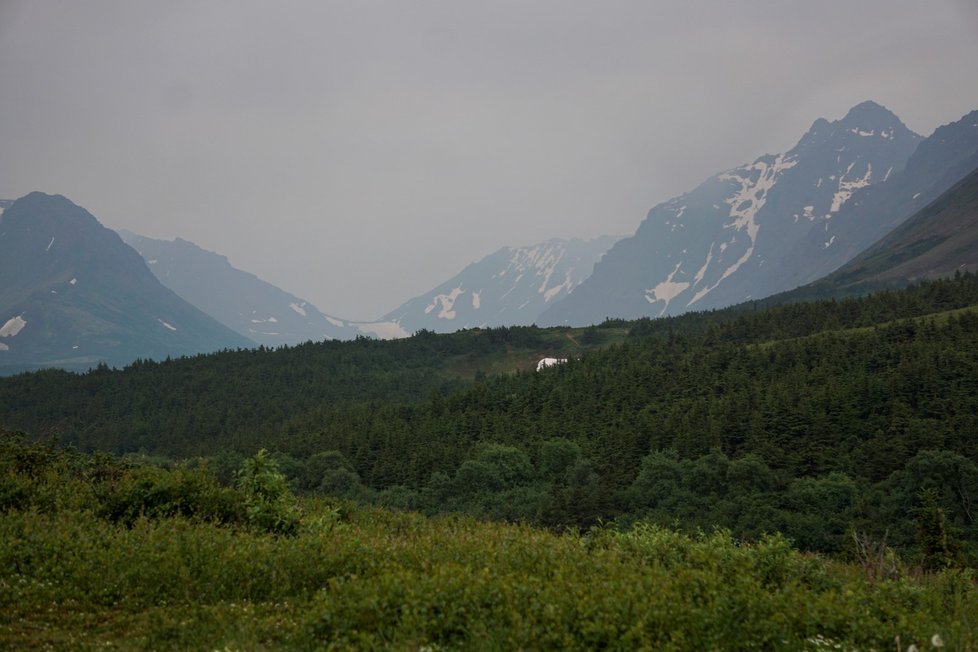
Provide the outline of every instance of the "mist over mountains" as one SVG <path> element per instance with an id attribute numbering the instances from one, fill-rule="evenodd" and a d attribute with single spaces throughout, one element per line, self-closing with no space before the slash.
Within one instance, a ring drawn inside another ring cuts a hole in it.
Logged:
<path id="1" fill-rule="evenodd" d="M 148 238 L 122 230 L 119 235 L 145 259 L 150 269 L 161 283 L 236 332 L 261 344 L 272 346 L 327 339 L 351 339 L 365 333 L 343 319 L 321 313 L 316 306 L 249 273 L 233 267 L 225 256 L 205 250 L 191 242 L 179 238 L 169 241 Z"/>
<path id="2" fill-rule="evenodd" d="M 34 192 L 10 204 L 0 217 L 0 368 L 10 371 L 49 366 L 84 369 L 101 362 L 121 366 L 139 358 L 160 359 L 230 348 L 254 346 L 254 342 L 231 331 L 160 284 L 137 253 L 87 211 L 62 196 Z"/>
<path id="3" fill-rule="evenodd" d="M 924 281 L 978 270 L 978 169 L 975 169 L 944 193 L 836 271 L 809 284 L 771 298 L 764 303 L 778 303 L 862 294 L 875 290 L 903 286 L 910 282 Z"/>
<path id="4" fill-rule="evenodd" d="M 762 156 L 753 162 L 715 175 L 693 190 L 653 207 L 633 237 L 619 241 L 598 265 L 593 275 L 566 300 L 549 309 L 541 319 L 548 324 L 597 323 L 608 317 L 660 316 L 716 308 L 790 289 L 796 267 L 828 272 L 834 267 L 828 251 L 848 245 L 824 231 L 861 189 L 886 179 L 902 169 L 920 141 L 892 112 L 877 104 L 864 101 L 834 123 L 819 118 L 792 149 L 780 154 Z M 791 254 L 796 246 L 813 237 L 819 242 L 804 258 Z"/>
<path id="5" fill-rule="evenodd" d="M 405 337 L 420 330 L 439 332 L 512 325 L 586 325 L 612 318 L 656 317 L 717 308 L 772 295 L 816 281 L 855 259 L 880 261 L 923 251 L 919 233 L 941 234 L 940 263 L 927 272 L 908 264 L 892 267 L 885 277 L 891 285 L 971 267 L 975 247 L 970 228 L 975 198 L 967 185 L 945 201 L 954 211 L 927 208 L 978 167 L 978 110 L 923 138 L 909 130 L 891 110 L 865 101 L 834 122 L 818 118 L 792 149 L 715 175 L 698 187 L 654 207 L 630 238 L 554 239 L 524 247 L 505 247 L 469 265 L 451 278 L 372 321 L 354 321 L 322 312 L 314 304 L 231 265 L 227 258 L 179 238 L 166 242 L 123 231 L 122 238 L 100 225 L 94 216 L 62 197 L 33 193 L 17 201 L 0 199 L 0 366 L 8 371 L 54 365 L 74 368 L 256 345 L 277 346 L 332 339 Z"/>
<path id="6" fill-rule="evenodd" d="M 468 266 L 457 275 L 426 293 L 410 300 L 384 316 L 382 320 L 396 322 L 409 333 L 424 329 L 436 332 L 449 332 L 465 328 L 534 324 L 547 308 L 565 298 L 592 273 L 595 264 L 619 237 L 604 236 L 588 240 L 573 239 L 567 240 L 555 239 L 524 247 L 505 247 Z"/>

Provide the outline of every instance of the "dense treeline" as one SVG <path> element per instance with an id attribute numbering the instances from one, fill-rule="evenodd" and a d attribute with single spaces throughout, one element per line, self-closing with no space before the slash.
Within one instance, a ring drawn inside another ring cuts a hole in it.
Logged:
<path id="1" fill-rule="evenodd" d="M 689 536 L 643 522 L 626 529 L 594 528 L 585 533 L 559 533 L 457 517 L 430 519 L 330 500 L 291 497 L 273 463 L 261 453 L 243 463 L 232 488 L 219 485 L 204 467 L 181 465 L 166 469 L 100 454 L 94 456 L 24 442 L 0 430 L 0 645 L 10 649 L 333 649 L 746 650 L 893 649 L 977 649 L 976 588 L 969 570 L 921 571 L 887 550 L 848 564 L 798 552 L 779 534 L 746 544 L 721 531 Z"/>
<path id="2" fill-rule="evenodd" d="M 479 365 L 491 366 L 499 351 L 540 349 L 557 353 L 572 344 L 561 335 L 545 335 L 537 328 L 511 327 L 438 335 L 424 330 L 410 338 L 386 342 L 363 337 L 351 342 L 327 341 L 280 348 L 230 351 L 164 361 L 139 360 L 122 370 L 112 370 L 103 365 L 83 375 L 52 369 L 0 379 L 0 425 L 28 430 L 39 435 L 53 435 L 89 450 L 148 451 L 183 456 L 230 448 L 254 452 L 256 443 L 281 430 L 294 415 L 325 414 L 339 405 L 367 402 L 406 403 L 446 394 L 465 385 L 464 376 L 481 375 Z"/>
<path id="3" fill-rule="evenodd" d="M 350 407 L 316 430 L 313 423 L 297 429 L 306 434 L 282 442 L 282 450 L 299 459 L 307 450 L 338 450 L 367 487 L 386 490 L 384 501 L 434 511 L 454 509 L 513 519 L 528 518 L 551 525 L 586 525 L 600 518 L 654 514 L 659 521 L 695 527 L 719 523 L 746 537 L 779 528 L 809 549 L 837 550 L 844 546 L 847 526 L 854 525 L 907 547 L 914 545 L 923 491 L 932 490 L 949 528 L 976 543 L 975 507 L 978 499 L 978 313 L 966 312 L 937 319 L 898 323 L 868 330 L 747 346 L 723 344 L 691 347 L 680 339 L 617 346 L 550 371 L 494 379 L 468 391 L 409 407 Z M 337 471 L 322 480 L 325 491 L 357 490 L 348 472 L 345 484 L 335 482 Z"/>
<path id="4" fill-rule="evenodd" d="M 765 531 L 782 530 L 807 549 L 837 551 L 846 547 L 849 527 L 915 551 L 930 565 L 959 563 L 973 555 L 978 538 L 978 314 L 964 308 L 978 304 L 978 278 L 968 275 L 857 299 L 782 306 L 755 312 L 748 308 L 660 320 L 608 323 L 577 338 L 598 341 L 613 329 L 629 328 L 630 338 L 622 344 L 580 352 L 580 357 L 548 370 L 481 377 L 469 386 L 445 373 L 447 356 L 492 355 L 494 348 L 554 346 L 554 332 L 532 328 L 504 329 L 441 336 L 425 333 L 401 342 L 325 343 L 272 351 L 231 352 L 159 364 L 142 362 L 117 373 L 104 369 L 81 377 L 52 371 L 0 380 L 0 414 L 7 424 L 84 447 L 180 456 L 206 455 L 224 476 L 257 448 L 269 447 L 298 489 L 322 491 L 434 512 L 458 511 L 556 526 L 581 526 L 616 518 L 626 522 L 644 516 L 690 528 L 724 525 L 739 536 L 758 537 Z M 943 545 L 929 541 L 936 530 Z"/>

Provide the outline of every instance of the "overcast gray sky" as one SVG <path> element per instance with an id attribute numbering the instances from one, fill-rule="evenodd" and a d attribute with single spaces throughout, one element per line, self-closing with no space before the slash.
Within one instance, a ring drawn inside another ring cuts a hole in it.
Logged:
<path id="1" fill-rule="evenodd" d="M 232 263 L 311 301 L 325 312 L 350 319 L 373 319 L 448 278 L 467 264 L 499 248 L 557 237 L 632 234 L 651 206 L 690 189 L 713 173 L 792 146 L 817 117 L 837 119 L 862 99 L 879 101 L 924 135 L 978 107 L 978 4 L 971 0 L 676 1 L 456 0 L 308 2 L 0 0 L 0 198 L 15 198 L 34 190 L 64 194 L 110 226 L 164 239 L 180 236 L 228 256 Z"/>

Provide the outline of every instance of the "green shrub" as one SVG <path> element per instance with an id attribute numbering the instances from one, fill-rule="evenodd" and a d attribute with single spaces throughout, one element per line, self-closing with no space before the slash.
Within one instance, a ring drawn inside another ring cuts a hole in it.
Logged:
<path id="1" fill-rule="evenodd" d="M 101 504 L 99 512 L 104 518 L 131 526 L 139 517 L 156 518 L 171 516 L 180 516 L 224 523 L 244 522 L 242 500 L 233 490 L 219 486 L 214 478 L 203 468 L 179 467 L 169 470 L 152 467 L 138 467 L 129 470 L 114 482 L 101 484 L 96 491 Z"/>
<path id="2" fill-rule="evenodd" d="M 300 515 L 296 501 L 289 488 L 287 481 L 265 449 L 261 449 L 254 457 L 246 459 L 236 478 L 238 488 L 243 494 L 246 517 L 249 524 L 259 530 L 277 534 L 291 535 L 296 533 L 299 523 Z"/>

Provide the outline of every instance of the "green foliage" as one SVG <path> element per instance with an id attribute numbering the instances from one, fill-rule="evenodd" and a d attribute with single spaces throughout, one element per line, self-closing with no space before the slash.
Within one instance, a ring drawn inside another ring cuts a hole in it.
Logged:
<path id="1" fill-rule="evenodd" d="M 155 518 L 180 515 L 186 517 L 226 523 L 241 521 L 240 502 L 234 493 L 218 485 L 204 467 L 192 468 L 182 466 L 171 470 L 165 470 L 152 467 L 136 467 L 128 469 L 111 482 L 102 483 L 94 490 L 100 505 L 96 513 L 110 520 L 132 526 L 140 517 Z"/>
<path id="2" fill-rule="evenodd" d="M 919 548 L 924 566 L 929 569 L 936 570 L 953 567 L 959 562 L 960 550 L 960 543 L 956 535 L 951 528 L 943 508 L 939 506 L 937 492 L 931 488 L 922 492 L 920 496 L 920 505 L 913 511 L 917 524 L 917 536 Z"/>
<path id="3" fill-rule="evenodd" d="M 355 475 L 355 470 L 346 458 L 338 451 L 330 450 L 316 453 L 310 456 L 305 462 L 304 467 L 299 478 L 301 488 L 307 490 L 318 489 L 324 482 L 328 475 L 343 471 Z"/>
<path id="4" fill-rule="evenodd" d="M 476 330 L 445 336 L 424 332 L 397 342 L 330 342 L 276 350 L 230 352 L 164 363 L 141 363 L 118 373 L 107 369 L 80 376 L 47 371 L 0 380 L 0 413 L 6 421 L 87 449 L 143 452 L 177 459 L 203 454 L 224 482 L 256 448 L 267 447 L 292 488 L 422 511 L 531 522 L 559 529 L 650 519 L 691 532 L 719 525 L 751 541 L 778 530 L 804 549 L 841 554 L 849 547 L 848 528 L 887 542 L 902 553 L 921 553 L 914 512 L 920 492 L 932 487 L 947 524 L 961 544 L 955 564 L 974 565 L 978 548 L 974 518 L 978 497 L 978 312 L 978 277 L 962 276 L 862 298 L 764 308 L 760 305 L 660 320 L 615 321 L 587 330 L 521 328 Z M 493 361 L 538 355 L 542 349 L 571 359 L 555 369 L 488 375 L 472 385 L 457 380 L 460 368 L 498 369 Z M 145 509 L 186 514 L 170 489 L 147 477 L 134 491 L 128 521 Z M 18 479 L 0 488 L 1 499 L 15 505 L 24 499 Z M 613 341 L 627 331 L 627 340 L 601 348 L 580 341 Z"/>
<path id="5" fill-rule="evenodd" d="M 606 324 L 591 330 L 492 329 L 445 336 L 424 333 L 400 342 L 322 343 L 278 350 L 239 351 L 76 376 L 49 371 L 0 380 L 0 413 L 5 421 L 89 449 L 145 453 L 121 458 L 34 443 L 0 429 L 0 647 L 92 648 L 103 643 L 152 649 L 386 648 L 405 649 L 881 649 L 925 643 L 938 633 L 950 649 L 978 649 L 978 597 L 973 569 L 978 553 L 978 313 L 978 278 L 963 276 L 866 298 Z M 461 367 L 486 368 L 520 354 L 529 369 L 535 346 L 573 359 L 553 370 L 485 376 L 470 386 L 455 379 Z M 322 493 L 437 515 L 432 519 L 314 497 Z M 471 520 L 458 514 L 547 525 L 550 531 Z M 557 348 L 608 342 L 628 329 L 628 341 L 604 348 Z M 833 554 L 835 562 L 796 549 Z M 303 492 L 301 513 L 291 488 Z"/>
<path id="6" fill-rule="evenodd" d="M 300 517 L 298 507 L 285 478 L 279 470 L 277 464 L 271 459 L 266 450 L 262 449 L 251 458 L 246 460 L 236 477 L 237 486 L 244 496 L 244 505 L 248 523 L 261 531 L 286 535 L 295 534 L 298 528 Z"/>
<path id="7" fill-rule="evenodd" d="M 566 439 L 560 438 L 546 441 L 540 446 L 539 459 L 540 474 L 549 481 L 559 481 L 565 478 L 569 472 L 582 456 L 580 446 Z"/>
<path id="8" fill-rule="evenodd" d="M 725 531 L 684 534 L 643 521 L 622 530 L 602 528 L 562 534 L 459 517 L 432 518 L 310 498 L 302 506 L 306 515 L 291 537 L 179 514 L 143 513 L 131 523 L 110 520 L 93 509 L 69 502 L 36 500 L 16 506 L 8 504 L 0 513 L 0 648 L 285 649 L 510 649 L 803 650 L 829 646 L 844 649 L 891 649 L 895 640 L 922 648 L 937 634 L 949 649 L 968 650 L 978 647 L 978 590 L 970 573 L 946 571 L 936 574 L 899 574 L 868 582 L 862 568 L 795 551 L 785 538 L 774 534 L 746 544 Z M 28 478 L 28 496 L 65 485 L 97 502 L 103 484 L 129 468 L 122 461 L 27 445 L 6 435 L 0 438 L 4 475 Z M 242 495 L 282 498 L 288 491 L 266 453 L 251 458 L 241 471 Z M 158 486 L 180 486 L 183 469 L 156 469 Z M 722 460 L 714 455 L 706 466 L 724 468 Z"/>
<path id="9" fill-rule="evenodd" d="M 86 455 L 42 443 L 30 444 L 20 435 L 0 429 L 0 509 L 37 510 L 69 509 L 87 511 L 101 518 L 130 527 L 139 519 L 177 516 L 221 523 L 238 523 L 244 520 L 243 502 L 237 493 L 217 483 L 206 467 L 187 463 L 164 469 L 102 454 Z"/>

